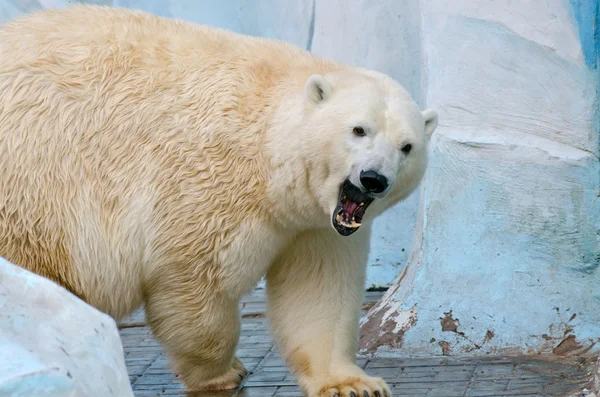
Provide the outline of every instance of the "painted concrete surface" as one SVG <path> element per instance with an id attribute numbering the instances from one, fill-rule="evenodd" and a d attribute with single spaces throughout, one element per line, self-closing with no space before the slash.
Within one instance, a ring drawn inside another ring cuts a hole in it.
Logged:
<path id="1" fill-rule="evenodd" d="M 111 318 L 88 305 L 51 281 L 27 271 L 0 258 L 0 397 L 16 397 L 47 396 L 58 397 L 133 396 L 125 366 L 124 355 L 116 324 Z"/>
<path id="2" fill-rule="evenodd" d="M 362 351 L 394 355 L 482 355 L 498 353 L 544 353 L 558 356 L 597 352 L 600 339 L 600 173 L 598 135 L 596 120 L 598 76 L 580 45 L 578 24 L 570 2 L 543 3 L 532 1 L 522 7 L 481 6 L 481 1 L 455 1 L 451 10 L 442 12 L 442 1 L 422 2 L 423 30 L 424 71 L 427 75 L 427 105 L 440 111 L 440 124 L 432 145 L 431 165 L 423 186 L 418 232 L 411 260 L 404 273 L 363 324 Z"/>

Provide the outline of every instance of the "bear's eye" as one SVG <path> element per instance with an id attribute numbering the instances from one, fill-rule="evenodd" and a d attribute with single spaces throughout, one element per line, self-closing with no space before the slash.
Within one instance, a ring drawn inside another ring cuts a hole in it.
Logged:
<path id="1" fill-rule="evenodd" d="M 358 126 L 353 128 L 353 133 L 357 136 L 362 137 L 366 135 L 364 128 Z"/>
<path id="2" fill-rule="evenodd" d="M 410 144 L 405 144 L 401 149 L 404 154 L 408 155 L 410 152 L 412 148 L 412 145 Z"/>

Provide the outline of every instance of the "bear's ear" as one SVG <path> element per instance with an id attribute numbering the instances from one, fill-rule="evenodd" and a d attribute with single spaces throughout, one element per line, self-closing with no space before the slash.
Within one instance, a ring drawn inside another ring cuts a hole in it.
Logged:
<path id="1" fill-rule="evenodd" d="M 430 138 L 432 134 L 436 128 L 438 124 L 438 113 L 433 110 L 429 110 L 429 109 L 422 112 L 422 116 L 424 120 L 425 126 L 425 132 L 427 137 Z"/>
<path id="2" fill-rule="evenodd" d="M 305 94 L 308 100 L 316 104 L 328 99 L 332 93 L 333 88 L 329 82 L 323 76 L 316 74 L 309 76 L 306 82 L 305 87 Z"/>

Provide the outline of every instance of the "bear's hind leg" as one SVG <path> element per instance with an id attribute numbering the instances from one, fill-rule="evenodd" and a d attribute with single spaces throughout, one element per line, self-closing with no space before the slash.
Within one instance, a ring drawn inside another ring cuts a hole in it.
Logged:
<path id="1" fill-rule="evenodd" d="M 146 307 L 147 320 L 158 340 L 163 344 L 171 361 L 174 372 L 180 375 L 188 391 L 203 391 L 232 389 L 236 388 L 247 373 L 241 362 L 235 356 L 240 330 L 240 318 L 238 302 L 221 293 L 203 294 L 199 290 L 199 281 L 163 275 L 154 282 L 147 292 Z"/>

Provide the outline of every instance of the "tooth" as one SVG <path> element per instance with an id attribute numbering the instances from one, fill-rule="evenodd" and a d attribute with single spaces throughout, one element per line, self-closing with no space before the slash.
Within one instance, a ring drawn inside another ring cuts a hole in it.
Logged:
<path id="1" fill-rule="evenodd" d="M 366 203 L 362 202 L 361 201 L 360 206 L 364 206 L 364 204 Z"/>

